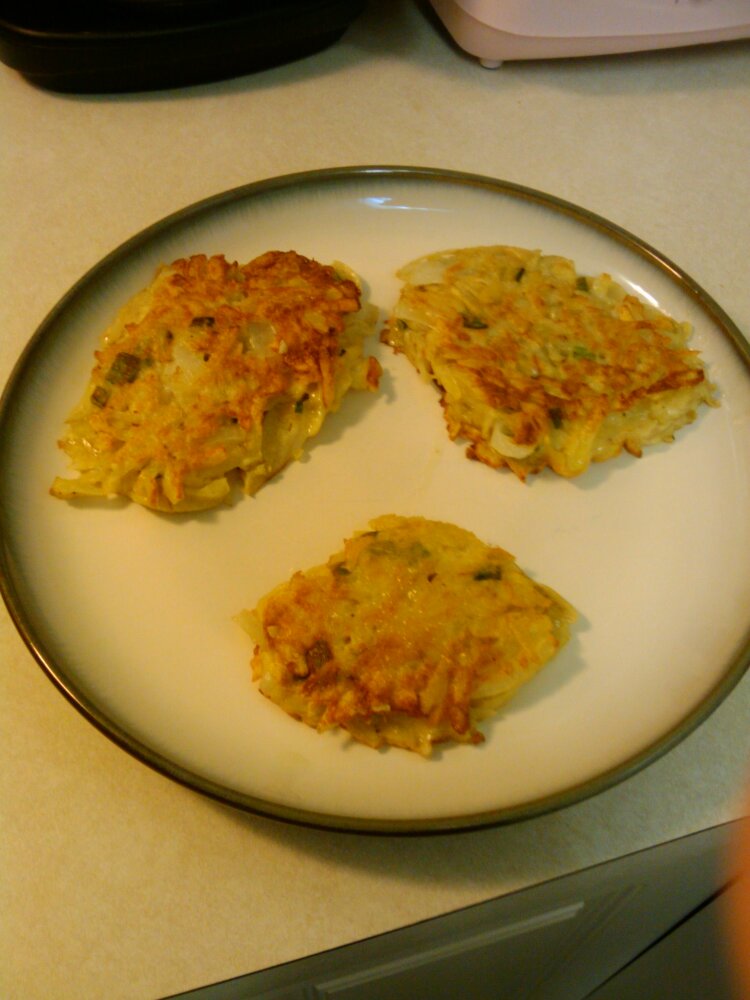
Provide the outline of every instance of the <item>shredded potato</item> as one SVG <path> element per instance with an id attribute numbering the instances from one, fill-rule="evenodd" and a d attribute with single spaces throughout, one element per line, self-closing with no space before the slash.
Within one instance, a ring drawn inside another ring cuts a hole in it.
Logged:
<path id="1" fill-rule="evenodd" d="M 342 727 L 355 739 L 375 748 L 387 744 L 429 755 L 437 742 L 479 743 L 484 739 L 476 724 L 493 713 L 544 666 L 567 641 L 575 610 L 559 595 L 525 575 L 506 551 L 483 544 L 475 535 L 453 524 L 386 514 L 351 539 L 325 564 L 297 574 L 262 599 L 255 611 L 242 612 L 238 620 L 257 644 L 251 670 L 263 694 L 291 715 L 320 730 Z"/>
<path id="2" fill-rule="evenodd" d="M 251 494 L 289 462 L 299 457 L 307 440 L 318 432 L 327 414 L 337 409 L 350 388 L 376 390 L 381 372 L 377 360 L 363 356 L 364 340 L 373 332 L 377 310 L 362 303 L 358 281 L 343 265 L 325 266 L 293 252 L 272 251 L 242 266 L 218 256 L 195 255 L 160 268 L 151 284 L 126 304 L 102 338 L 86 392 L 67 420 L 67 430 L 60 444 L 72 462 L 77 478 L 56 477 L 50 492 L 61 499 L 123 497 L 162 512 L 198 511 L 222 503 L 230 493 L 232 475 L 239 475 L 245 492 Z"/>
<path id="3" fill-rule="evenodd" d="M 679 428 L 695 419 L 699 404 L 716 405 L 713 386 L 709 384 L 697 353 L 686 348 L 691 329 L 624 290 L 605 273 L 594 278 L 578 275 L 571 260 L 514 247 L 486 246 L 430 254 L 403 267 L 397 274 L 405 284 L 382 339 L 410 359 L 419 372 L 438 387 L 450 438 L 469 440 L 467 455 L 496 468 L 507 466 L 521 479 L 548 466 L 561 476 L 572 477 L 624 450 L 638 456 L 646 445 L 671 441 Z"/>

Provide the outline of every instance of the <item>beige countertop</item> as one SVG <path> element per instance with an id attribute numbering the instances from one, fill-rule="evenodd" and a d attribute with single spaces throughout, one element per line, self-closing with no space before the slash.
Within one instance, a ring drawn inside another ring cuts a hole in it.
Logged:
<path id="1" fill-rule="evenodd" d="M 511 64 L 489 72 L 458 51 L 429 16 L 406 0 L 373 4 L 334 47 L 300 62 L 236 80 L 170 92 L 110 97 L 60 96 L 34 89 L 6 67 L 0 67 L 2 270 L 0 377 L 4 381 L 36 325 L 77 278 L 123 240 L 166 214 L 211 194 L 262 178 L 305 169 L 375 163 L 444 167 L 489 175 L 543 190 L 596 211 L 657 247 L 712 293 L 743 331 L 750 330 L 747 260 L 750 255 L 748 167 L 750 163 L 750 43 L 565 62 Z M 2 751 L 2 950 L 0 992 L 7 998 L 153 998 L 239 975 L 429 917 L 740 816 L 739 796 L 748 764 L 750 683 L 746 677 L 712 716 L 681 744 L 644 771 L 596 797 L 546 817 L 477 832 L 400 839 L 321 832 L 242 814 L 175 784 L 123 753 L 76 713 L 38 668 L 3 609 L 0 624 Z"/>

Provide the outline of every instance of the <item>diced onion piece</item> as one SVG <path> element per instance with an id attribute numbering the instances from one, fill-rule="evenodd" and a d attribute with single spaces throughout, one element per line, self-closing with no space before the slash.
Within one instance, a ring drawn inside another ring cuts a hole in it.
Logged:
<path id="1" fill-rule="evenodd" d="M 500 422 L 496 422 L 491 436 L 490 443 L 491 447 L 505 457 L 515 459 L 522 459 L 528 457 L 535 449 L 536 445 L 532 444 L 529 445 L 516 443 L 512 438 L 508 436 Z"/>
<path id="2" fill-rule="evenodd" d="M 401 276 L 410 283 L 414 285 L 422 285 L 438 283 L 444 281 L 446 269 L 450 263 L 450 259 L 446 257 L 431 257 L 416 261 L 413 265 L 403 269 Z"/>
<path id="3" fill-rule="evenodd" d="M 259 321 L 247 323 L 242 333 L 242 340 L 245 346 L 245 349 L 259 357 L 267 356 L 275 334 L 274 328 L 271 323 Z"/>

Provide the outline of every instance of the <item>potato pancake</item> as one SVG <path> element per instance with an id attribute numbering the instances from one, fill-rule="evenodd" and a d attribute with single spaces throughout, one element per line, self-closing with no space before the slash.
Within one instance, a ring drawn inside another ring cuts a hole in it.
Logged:
<path id="1" fill-rule="evenodd" d="M 548 466 L 561 476 L 576 477 L 593 463 L 612 458 L 624 449 L 638 457 L 646 445 L 672 441 L 677 429 L 694 420 L 699 404 L 718 405 L 697 353 L 686 348 L 691 331 L 688 324 L 678 322 L 622 288 L 607 273 L 594 277 L 579 276 L 571 260 L 515 247 L 487 246 L 434 253 L 413 261 L 396 273 L 405 284 L 382 339 L 407 357 L 419 372 L 438 387 L 450 438 L 469 440 L 467 455 L 496 468 L 507 466 L 521 479 Z"/>
<path id="2" fill-rule="evenodd" d="M 478 744 L 484 739 L 476 724 L 494 712 L 553 657 L 569 637 L 569 625 L 577 615 L 570 605 L 552 590 L 529 579 L 505 550 L 485 544 L 470 532 L 451 524 L 414 517 L 385 515 L 344 543 L 344 548 L 321 566 L 297 574 L 262 599 L 254 612 L 244 611 L 237 619 L 257 643 L 251 669 L 262 693 L 292 716 L 321 731 L 341 726 L 355 739 L 375 748 L 387 744 L 429 755 L 434 744 L 449 741 Z"/>
<path id="3" fill-rule="evenodd" d="M 103 334 L 86 392 L 67 420 L 67 431 L 60 443 L 77 473 L 77 479 L 56 478 L 50 492 L 58 498 L 126 497 L 151 509 L 170 513 L 201 510 L 219 505 L 230 493 L 232 476 L 239 474 L 245 492 L 251 494 L 301 452 L 306 441 L 320 430 L 326 414 L 336 410 L 349 389 L 377 389 L 381 370 L 375 358 L 363 356 L 364 339 L 373 332 L 378 310 L 362 303 L 358 281 L 343 265 L 326 266 L 293 252 L 271 251 L 242 266 L 219 256 L 194 255 L 160 268 L 151 284 L 128 302 Z"/>

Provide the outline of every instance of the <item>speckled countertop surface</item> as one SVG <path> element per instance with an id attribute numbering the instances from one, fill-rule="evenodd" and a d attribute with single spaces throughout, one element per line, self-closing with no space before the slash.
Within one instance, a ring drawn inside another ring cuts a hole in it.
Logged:
<path id="1" fill-rule="evenodd" d="M 3 382 L 34 328 L 72 283 L 107 252 L 144 226 L 198 199 L 254 180 L 299 170 L 370 163 L 438 166 L 490 175 L 547 191 L 607 217 L 660 249 L 713 294 L 742 330 L 750 329 L 749 283 L 750 43 L 565 62 L 513 64 L 488 72 L 455 48 L 431 16 L 405 0 L 373 4 L 336 45 L 305 60 L 245 78 L 171 92 L 111 97 L 58 96 L 35 89 L 6 67 L 0 67 L 2 323 L 0 370 Z M 43 676 L 3 610 L 0 620 L 2 960 L 0 991 L 7 998 L 152 998 L 222 980 L 397 927 L 735 818 L 748 762 L 750 687 L 747 677 L 698 731 L 649 768 L 601 795 L 552 815 L 497 829 L 399 840 L 313 831 L 238 813 L 168 781 L 123 753 L 81 718 Z"/>

